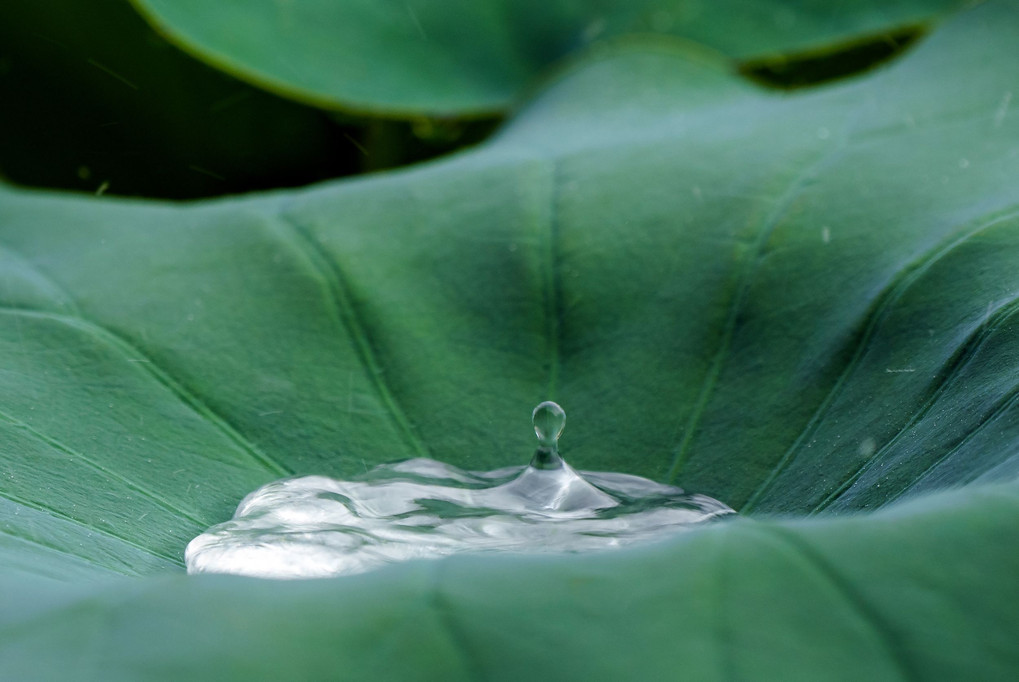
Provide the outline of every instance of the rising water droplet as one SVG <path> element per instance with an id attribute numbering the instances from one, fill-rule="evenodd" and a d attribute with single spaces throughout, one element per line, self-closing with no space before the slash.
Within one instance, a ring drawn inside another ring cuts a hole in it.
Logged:
<path id="1" fill-rule="evenodd" d="M 532 412 L 532 422 L 539 445 L 529 465 L 536 469 L 558 469 L 564 464 L 558 452 L 558 440 L 564 429 L 566 417 L 564 410 L 557 403 L 546 401 L 539 404 Z"/>
<path id="2" fill-rule="evenodd" d="M 542 446 L 557 449 L 557 444 L 565 425 L 566 417 L 564 410 L 557 403 L 546 401 L 539 404 L 532 412 L 532 420 L 536 436 Z"/>
<path id="3" fill-rule="evenodd" d="M 707 496 L 686 494 L 683 490 L 629 474 L 575 471 L 558 454 L 558 440 L 565 424 L 565 411 L 552 401 L 538 404 L 532 415 L 538 445 L 530 465 L 485 472 L 466 471 L 434 460 L 420 458 L 379 466 L 350 481 L 314 476 L 286 479 L 266 485 L 243 499 L 232 520 L 213 527 L 189 543 L 185 557 L 189 573 L 215 572 L 274 578 L 309 578 L 358 573 L 403 560 L 433 558 L 464 552 L 577 552 L 613 548 L 653 538 L 734 513 L 728 506 Z"/>

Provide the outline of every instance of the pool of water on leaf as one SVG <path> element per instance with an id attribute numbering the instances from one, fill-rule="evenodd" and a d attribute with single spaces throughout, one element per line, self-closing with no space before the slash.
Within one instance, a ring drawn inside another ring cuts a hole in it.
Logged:
<path id="1" fill-rule="evenodd" d="M 227 573 L 269 578 L 316 578 L 360 573 L 391 563 L 413 559 L 435 558 L 465 552 L 563 553 L 609 549 L 651 540 L 736 513 L 719 500 L 623 473 L 575 471 L 559 456 L 557 444 L 566 416 L 557 404 L 546 401 L 534 409 L 533 418 L 539 445 L 529 465 L 484 472 L 469 471 L 422 457 L 379 466 L 354 480 L 339 480 L 321 476 L 306 476 L 271 482 L 244 498 L 232 519 L 209 529 L 189 543 L 185 557 L 188 573 Z"/>

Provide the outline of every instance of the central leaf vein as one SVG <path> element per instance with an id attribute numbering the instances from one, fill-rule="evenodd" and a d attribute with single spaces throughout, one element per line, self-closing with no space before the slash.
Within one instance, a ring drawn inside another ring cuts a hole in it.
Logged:
<path id="1" fill-rule="evenodd" d="M 346 329 L 363 372 L 375 390 L 381 404 L 410 450 L 420 457 L 430 457 L 428 449 L 402 408 L 385 379 L 385 374 L 369 335 L 366 324 L 359 314 L 353 302 L 352 289 L 345 274 L 334 259 L 326 252 L 310 230 L 285 215 L 279 215 L 281 222 L 289 228 L 289 243 L 306 261 L 320 279 L 324 294 L 340 325 Z"/>

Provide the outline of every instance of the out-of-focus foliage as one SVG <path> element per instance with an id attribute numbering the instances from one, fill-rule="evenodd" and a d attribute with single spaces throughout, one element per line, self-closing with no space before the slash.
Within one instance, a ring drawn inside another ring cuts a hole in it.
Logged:
<path id="1" fill-rule="evenodd" d="M 474 141 L 491 127 L 491 122 L 474 123 L 417 118 L 406 122 L 364 119 L 334 115 L 280 98 L 208 67 L 173 47 L 146 25 L 126 0 L 37 0 L 0 3 L 0 172 L 10 180 L 22 184 L 114 194 L 172 198 L 192 198 L 296 185 L 410 163 Z"/>

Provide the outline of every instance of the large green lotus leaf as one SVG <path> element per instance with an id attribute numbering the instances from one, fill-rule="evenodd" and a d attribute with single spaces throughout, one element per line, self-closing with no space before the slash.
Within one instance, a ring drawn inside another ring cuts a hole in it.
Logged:
<path id="1" fill-rule="evenodd" d="M 470 0 L 184 0 L 132 0 L 145 16 L 171 39 L 211 63 L 254 83 L 326 107 L 398 114 L 466 114 L 502 110 L 544 70 L 564 56 L 586 49 L 592 43 L 625 35 L 655 33 L 689 38 L 737 59 L 758 59 L 782 52 L 822 52 L 865 37 L 928 21 L 964 4 L 959 0 L 854 0 L 835 3 L 824 0 Z"/>
<path id="2" fill-rule="evenodd" d="M 0 677 L 12 679 L 521 679 L 525 671 L 549 679 L 1011 679 L 1019 669 L 1017 583 L 1019 308 L 1019 120 L 1009 108 L 1019 73 L 1017 4 L 998 2 L 959 16 L 894 67 L 844 85 L 788 97 L 763 92 L 682 48 L 658 42 L 604 53 L 561 77 L 491 142 L 441 163 L 293 192 L 181 205 L 0 190 L 0 496 Z M 354 474 L 383 461 L 422 454 L 476 469 L 525 462 L 533 446 L 528 412 L 545 397 L 561 401 L 570 416 L 563 451 L 580 468 L 628 471 L 714 495 L 747 513 L 745 518 L 638 549 L 564 557 L 481 556 L 405 564 L 360 577 L 292 583 L 180 574 L 182 548 L 203 527 L 227 519 L 240 498 L 259 484 L 288 473 Z"/>

